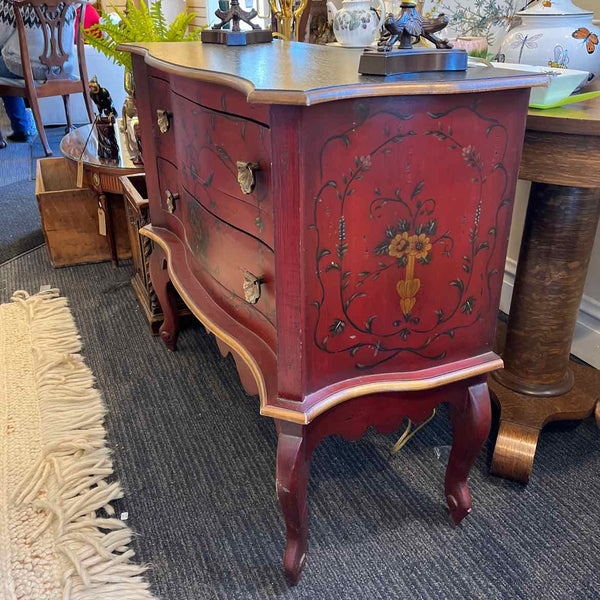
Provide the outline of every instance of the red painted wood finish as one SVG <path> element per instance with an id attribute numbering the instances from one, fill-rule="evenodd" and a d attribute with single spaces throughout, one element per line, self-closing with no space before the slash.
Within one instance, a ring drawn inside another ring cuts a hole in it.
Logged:
<path id="1" fill-rule="evenodd" d="M 422 422 L 440 402 L 450 402 L 455 441 L 446 477 L 446 497 L 453 519 L 458 523 L 472 508 L 467 486 L 467 473 L 489 431 L 489 398 L 483 374 L 502 365 L 491 350 L 528 99 L 528 89 L 451 95 L 344 100 L 307 107 L 277 105 L 256 107 L 246 103 L 240 94 L 221 86 L 153 70 L 152 80 L 141 57 L 133 56 L 146 166 L 152 224 L 145 232 L 156 244 L 151 269 L 161 304 L 169 307 L 172 284 L 197 317 L 217 336 L 222 353 L 233 353 L 246 391 L 261 396 L 261 412 L 278 420 L 277 489 L 288 532 L 284 568 L 290 584 L 296 582 L 304 565 L 308 538 L 306 491 L 311 453 L 321 439 L 335 433 L 355 440 L 372 424 L 382 431 L 395 431 L 406 416 Z M 169 107 L 171 128 L 175 150 L 165 142 L 154 144 L 157 101 Z M 243 194 L 237 181 L 237 161 L 258 162 L 256 186 L 251 194 Z M 242 278 L 245 269 L 262 278 L 261 297 L 255 306 L 243 301 Z M 167 316 L 160 335 L 174 349 L 178 327 L 175 315 Z M 157 98 L 152 89 L 170 80 L 170 96 Z M 178 194 L 176 202 L 167 202 L 167 189 Z"/>

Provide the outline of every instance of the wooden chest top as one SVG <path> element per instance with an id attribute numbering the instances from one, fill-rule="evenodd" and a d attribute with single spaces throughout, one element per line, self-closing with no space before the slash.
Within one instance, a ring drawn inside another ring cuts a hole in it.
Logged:
<path id="1" fill-rule="evenodd" d="M 422 73 L 383 77 L 359 75 L 358 64 L 362 50 L 333 47 L 291 42 L 276 41 L 272 43 L 241 47 L 225 47 L 198 42 L 125 44 L 121 48 L 135 54 L 144 55 L 147 64 L 169 73 L 183 75 L 189 78 L 224 85 L 243 92 L 251 103 L 310 105 L 342 99 L 381 96 L 450 94 L 521 88 L 544 85 L 548 77 L 544 75 L 484 67 L 469 68 L 466 72 Z"/>

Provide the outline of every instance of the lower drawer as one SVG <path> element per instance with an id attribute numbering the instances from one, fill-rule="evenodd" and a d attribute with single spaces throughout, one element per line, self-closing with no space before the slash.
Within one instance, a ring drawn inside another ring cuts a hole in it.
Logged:
<path id="1" fill-rule="evenodd" d="M 194 196 L 201 204 L 217 217 L 236 228 L 248 233 L 273 249 L 274 245 L 273 219 L 271 214 L 261 209 L 261 205 L 252 204 L 231 196 L 218 190 L 202 187 L 197 187 Z"/>
<path id="2" fill-rule="evenodd" d="M 194 258 L 190 266 L 198 275 L 200 281 L 206 281 L 206 273 L 215 281 L 205 285 L 217 302 L 246 326 L 269 342 L 274 344 L 275 330 L 275 280 L 274 253 L 270 248 L 253 237 L 231 226 L 211 213 L 186 191 L 182 190 L 180 205 L 180 216 L 185 232 L 185 241 Z"/>

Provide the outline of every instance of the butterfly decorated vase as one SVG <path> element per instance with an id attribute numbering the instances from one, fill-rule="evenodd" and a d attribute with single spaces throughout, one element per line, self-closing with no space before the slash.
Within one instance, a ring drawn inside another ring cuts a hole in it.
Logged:
<path id="1" fill-rule="evenodd" d="M 517 14 L 521 21 L 506 35 L 497 58 L 502 62 L 546 66 L 554 68 L 566 68 L 586 71 L 590 73 L 587 83 L 600 75 L 600 32 L 592 23 L 593 13 L 575 6 L 571 0 L 538 0 L 533 5 Z"/>

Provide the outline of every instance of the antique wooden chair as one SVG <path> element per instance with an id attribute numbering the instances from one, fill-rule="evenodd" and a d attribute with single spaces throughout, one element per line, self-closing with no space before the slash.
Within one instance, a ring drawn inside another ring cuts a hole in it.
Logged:
<path id="1" fill-rule="evenodd" d="M 31 107 L 38 132 L 47 156 L 52 154 L 43 125 L 39 105 L 39 98 L 62 95 L 66 115 L 67 127 L 72 128 L 69 104 L 71 94 L 83 93 L 89 120 L 93 123 L 94 117 L 88 86 L 88 78 L 85 60 L 82 26 L 85 7 L 83 3 L 76 39 L 65 39 L 65 32 L 71 32 L 71 28 L 65 26 L 69 6 L 81 4 L 75 0 L 11 0 L 15 13 L 24 77 L 20 79 L 0 78 L 0 96 L 18 96 L 27 98 Z M 34 79 L 26 37 L 23 10 L 30 6 L 42 26 L 44 50 L 39 59 L 41 64 L 47 68 L 45 80 Z M 70 73 L 65 73 L 64 66 L 75 43 L 77 47 L 79 78 L 75 80 Z"/>

